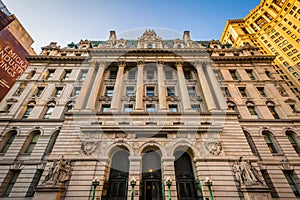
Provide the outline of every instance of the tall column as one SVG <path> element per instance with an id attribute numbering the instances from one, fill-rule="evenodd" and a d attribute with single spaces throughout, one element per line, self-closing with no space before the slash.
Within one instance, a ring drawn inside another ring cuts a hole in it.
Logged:
<path id="1" fill-rule="evenodd" d="M 91 91 L 89 95 L 89 97 L 86 108 L 92 110 L 94 110 L 100 88 L 103 77 L 103 75 L 106 63 L 105 62 L 101 62 L 98 67 L 98 69 Z"/>
<path id="2" fill-rule="evenodd" d="M 158 62 L 157 64 L 158 80 L 158 92 L 159 102 L 159 106 L 158 110 L 160 111 L 164 111 L 167 110 L 166 93 L 166 89 L 164 81 L 164 71 L 163 66 L 164 66 L 163 62 Z"/>
<path id="3" fill-rule="evenodd" d="M 196 66 L 198 76 L 202 90 L 204 95 L 205 101 L 209 111 L 217 109 L 211 93 L 209 87 L 208 83 L 205 76 L 204 72 L 200 63 L 197 63 Z"/>
<path id="4" fill-rule="evenodd" d="M 118 67 L 119 65 L 116 81 L 116 83 L 115 83 L 113 95 L 111 103 L 111 111 L 118 111 L 119 107 L 119 105 L 121 97 L 122 87 L 124 72 L 125 64 L 126 66 L 125 62 L 119 62 Z"/>
<path id="5" fill-rule="evenodd" d="M 184 112 L 188 111 L 192 111 L 191 106 L 190 100 L 187 88 L 186 81 L 184 76 L 183 67 L 181 62 L 177 62 L 176 64 L 178 77 L 178 82 L 181 96 L 180 98 L 183 106 L 183 110 Z"/>
<path id="6" fill-rule="evenodd" d="M 211 91 L 215 93 L 215 101 L 217 101 L 219 106 L 221 110 L 226 110 L 227 108 L 227 106 L 226 101 L 222 92 L 221 89 L 220 85 L 216 78 L 211 65 L 210 62 L 208 62 L 204 64 L 206 64 L 206 68 L 208 76 L 212 85 L 214 89 L 214 90 Z"/>
<path id="7" fill-rule="evenodd" d="M 135 156 L 129 156 L 130 165 L 129 168 L 128 187 L 127 198 L 127 200 L 139 200 L 140 192 L 140 187 L 142 179 L 141 170 L 141 162 L 142 158 L 143 157 L 134 155 Z M 131 181 L 133 177 L 135 178 L 136 182 L 136 184 L 134 188 L 134 191 L 137 191 L 138 195 L 134 195 L 134 198 L 131 197 L 132 192 L 131 194 L 132 188 L 130 183 L 130 179 Z"/>
<path id="8" fill-rule="evenodd" d="M 87 95 L 89 91 L 90 85 L 94 75 L 97 64 L 94 60 L 93 62 L 91 62 L 90 68 L 89 68 L 87 76 L 81 89 L 80 94 L 76 102 L 75 107 L 74 109 L 79 110 L 84 109 L 84 105 L 86 101 Z"/>
<path id="9" fill-rule="evenodd" d="M 143 76 L 144 62 L 140 61 L 138 63 L 137 83 L 136 88 L 136 101 L 135 110 L 138 111 L 143 111 L 144 109 L 143 104 L 144 88 L 144 78 Z"/>

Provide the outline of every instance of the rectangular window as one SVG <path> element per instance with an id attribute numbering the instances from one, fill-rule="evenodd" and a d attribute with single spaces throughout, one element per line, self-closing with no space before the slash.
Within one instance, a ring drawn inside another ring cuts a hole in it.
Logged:
<path id="1" fill-rule="evenodd" d="M 112 97 L 113 95 L 114 87 L 113 86 L 110 86 L 106 87 L 106 92 L 105 96 Z"/>
<path id="2" fill-rule="evenodd" d="M 51 69 L 49 69 L 46 77 L 46 80 L 49 80 L 53 77 L 55 70 Z"/>
<path id="3" fill-rule="evenodd" d="M 256 79 L 254 75 L 253 74 L 253 70 L 249 69 L 247 70 L 246 71 L 246 72 L 251 80 L 255 80 Z"/>
<path id="4" fill-rule="evenodd" d="M 191 74 L 191 72 L 189 71 L 184 71 L 184 75 L 185 79 L 189 80 L 192 79 Z"/>
<path id="5" fill-rule="evenodd" d="M 133 105 L 131 104 L 125 104 L 124 107 L 124 112 L 132 112 L 133 110 Z"/>
<path id="6" fill-rule="evenodd" d="M 41 96 L 44 89 L 44 87 L 38 87 L 36 92 L 35 95 L 36 97 L 40 97 Z"/>
<path id="7" fill-rule="evenodd" d="M 196 96 L 195 91 L 195 87 L 188 87 L 188 93 L 190 97 L 192 97 Z"/>
<path id="8" fill-rule="evenodd" d="M 25 113 L 24 113 L 22 118 L 25 119 L 29 118 L 30 114 L 32 111 L 34 107 L 35 106 L 27 106 Z"/>
<path id="9" fill-rule="evenodd" d="M 267 171 L 268 170 L 261 170 L 261 173 L 264 179 L 266 184 L 269 188 L 271 190 L 271 194 L 272 198 L 279 198 L 278 194 L 269 175 Z"/>
<path id="10" fill-rule="evenodd" d="M 300 189 L 298 185 L 296 179 L 297 181 L 298 177 L 297 178 L 294 172 L 294 170 L 283 170 L 283 172 L 291 188 L 294 193 L 294 194 L 296 197 L 300 197 Z"/>
<path id="11" fill-rule="evenodd" d="M 264 87 L 257 87 L 257 89 L 259 93 L 262 97 L 267 97 L 266 93 L 265 92 Z"/>
<path id="12" fill-rule="evenodd" d="M 80 77 L 80 81 L 84 81 L 86 79 L 87 75 L 87 70 L 82 70 L 84 71 L 81 71 Z"/>
<path id="13" fill-rule="evenodd" d="M 278 114 L 276 111 L 274 106 L 268 106 L 269 111 L 270 111 L 274 118 L 275 119 L 280 119 L 279 115 Z"/>
<path id="14" fill-rule="evenodd" d="M 74 98 L 75 97 L 79 96 L 81 88 L 79 87 L 75 87 L 77 88 L 74 88 L 73 93 Z"/>
<path id="15" fill-rule="evenodd" d="M 227 87 L 223 87 L 221 88 L 224 96 L 227 97 L 231 97 L 231 95 L 228 88 Z"/>
<path id="16" fill-rule="evenodd" d="M 150 80 L 154 79 L 154 70 L 147 70 L 146 73 L 147 79 Z"/>
<path id="17" fill-rule="evenodd" d="M 229 70 L 230 73 L 233 80 L 239 80 L 239 78 L 237 74 L 237 71 L 235 70 Z"/>
<path id="18" fill-rule="evenodd" d="M 53 112 L 55 107 L 53 106 L 48 106 L 48 107 L 44 115 L 43 119 L 49 119 L 51 116 Z"/>
<path id="19" fill-rule="evenodd" d="M 57 98 L 61 96 L 63 88 L 64 87 L 56 87 L 56 91 L 55 92 L 54 97 L 58 97 Z"/>
<path id="20" fill-rule="evenodd" d="M 128 79 L 131 80 L 135 80 L 135 74 L 136 74 L 135 70 L 132 70 L 128 71 Z"/>
<path id="21" fill-rule="evenodd" d="M 155 104 L 147 104 L 146 107 L 146 112 L 155 112 Z"/>
<path id="22" fill-rule="evenodd" d="M 223 80 L 223 77 L 220 71 L 218 70 L 214 70 L 214 73 L 218 81 L 219 80 Z"/>
<path id="23" fill-rule="evenodd" d="M 155 96 L 155 88 L 153 86 L 150 86 L 146 87 L 146 96 Z"/>
<path id="24" fill-rule="evenodd" d="M 2 195 L 2 197 L 9 197 L 9 195 L 13 188 L 19 175 L 21 170 L 9 170 L 9 171 L 3 182 L 4 183 L 6 183 L 4 191 Z"/>
<path id="25" fill-rule="evenodd" d="M 35 173 L 31 183 L 28 189 L 25 197 L 33 197 L 35 192 L 35 188 L 36 188 L 39 182 L 42 175 L 43 171 L 42 169 L 37 169 L 36 173 Z"/>
<path id="26" fill-rule="evenodd" d="M 238 88 L 242 97 L 248 97 L 246 90 L 246 88 L 244 87 L 240 87 Z"/>
<path id="27" fill-rule="evenodd" d="M 200 112 L 200 106 L 198 104 L 195 104 L 191 105 L 192 110 L 194 110 L 196 112 Z"/>
<path id="28" fill-rule="evenodd" d="M 175 104 L 170 104 L 169 107 L 169 111 L 172 112 L 178 112 L 178 106 Z"/>
<path id="29" fill-rule="evenodd" d="M 165 73 L 165 77 L 168 81 L 169 80 L 173 79 L 173 75 L 172 71 L 166 70 Z"/>
<path id="30" fill-rule="evenodd" d="M 110 109 L 110 104 L 102 104 L 102 108 L 101 111 L 104 112 L 108 112 Z"/>
<path id="31" fill-rule="evenodd" d="M 68 80 L 70 78 L 71 70 L 65 70 L 63 78 L 63 80 Z"/>
<path id="32" fill-rule="evenodd" d="M 109 79 L 115 80 L 117 76 L 117 71 L 111 70 L 110 73 Z"/>
<path id="33" fill-rule="evenodd" d="M 175 88 L 173 87 L 167 87 L 167 96 L 171 96 L 174 97 L 175 95 Z"/>
<path id="34" fill-rule="evenodd" d="M 129 86 L 127 87 L 126 88 L 126 96 L 135 96 L 134 86 L 133 88 L 133 86 Z"/>

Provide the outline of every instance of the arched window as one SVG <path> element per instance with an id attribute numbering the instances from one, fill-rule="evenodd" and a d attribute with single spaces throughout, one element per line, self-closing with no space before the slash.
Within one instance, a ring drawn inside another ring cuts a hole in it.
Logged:
<path id="1" fill-rule="evenodd" d="M 35 76 L 36 71 L 35 70 L 31 71 L 27 76 L 26 79 L 30 79 L 33 78 L 34 74 Z"/>
<path id="2" fill-rule="evenodd" d="M 261 161 L 261 159 L 255 144 L 250 134 L 246 131 L 244 131 L 244 134 L 246 138 L 251 150 L 253 154 L 259 158 Z"/>
<path id="3" fill-rule="evenodd" d="M 32 111 L 33 110 L 36 103 L 35 101 L 30 101 L 27 105 L 24 113 L 22 117 L 24 119 L 30 118 L 29 117 Z"/>
<path id="4" fill-rule="evenodd" d="M 27 140 L 28 141 L 25 141 L 24 147 L 23 149 L 24 153 L 29 154 L 31 154 L 34 148 L 37 143 L 38 140 L 40 136 L 40 131 L 38 130 L 34 131 L 29 135 L 29 136 Z"/>
<path id="5" fill-rule="evenodd" d="M 6 154 L 4 153 L 6 153 L 13 142 L 15 138 L 17 135 L 17 131 L 13 130 L 14 131 L 8 131 L 10 132 L 6 133 L 6 135 L 4 139 L 1 144 L 1 148 L 0 153 Z"/>
<path id="6" fill-rule="evenodd" d="M 263 131 L 262 135 L 263 135 L 265 141 L 271 153 L 280 153 L 279 147 L 275 140 L 275 139 L 272 133 L 268 131 Z"/>
<path id="7" fill-rule="evenodd" d="M 250 101 L 246 102 L 247 107 L 250 114 L 252 118 L 257 119 L 259 118 L 259 116 L 257 112 L 256 107 L 254 103 Z"/>
<path id="8" fill-rule="evenodd" d="M 43 119 L 49 119 L 51 117 L 55 107 L 55 103 L 56 102 L 52 101 L 48 103 L 47 106 L 46 110 L 44 114 Z"/>
<path id="9" fill-rule="evenodd" d="M 110 169 L 110 173 L 108 183 L 107 198 L 104 199 L 116 199 L 114 200 L 121 199 L 125 199 L 127 198 L 128 182 L 129 162 L 129 152 L 126 150 L 121 149 L 113 155 Z"/>
<path id="10" fill-rule="evenodd" d="M 55 131 L 52 135 L 46 149 L 45 154 L 50 154 L 52 151 L 56 141 L 59 134 L 59 131 Z"/>
<path id="11" fill-rule="evenodd" d="M 273 115 L 274 119 L 280 119 L 280 118 L 275 108 L 275 104 L 271 101 L 267 101 L 266 104 L 268 108 L 272 115 Z"/>
<path id="12" fill-rule="evenodd" d="M 153 48 L 153 45 L 152 44 L 148 44 L 147 47 L 148 48 Z"/>
<path id="13" fill-rule="evenodd" d="M 74 102 L 70 101 L 66 104 L 65 111 L 66 112 L 67 112 L 73 109 L 74 107 Z"/>
<path id="14" fill-rule="evenodd" d="M 202 199 L 202 192 L 203 191 L 199 192 L 200 196 L 197 195 L 197 189 L 201 188 L 197 188 L 195 180 L 194 171 L 191 158 L 187 152 L 180 150 L 175 153 L 175 160 L 174 164 L 175 170 L 176 179 L 177 191 L 178 198 L 179 200 L 192 199 Z"/>
<path id="15" fill-rule="evenodd" d="M 299 142 L 297 138 L 295 133 L 292 131 L 288 131 L 287 130 L 286 135 L 288 138 L 291 144 L 296 152 L 296 153 L 300 155 L 300 149 Z"/>
<path id="16" fill-rule="evenodd" d="M 231 110 L 236 112 L 239 113 L 239 111 L 235 103 L 231 101 L 227 101 L 228 110 Z M 240 118 L 240 113 L 238 116 L 239 120 Z"/>

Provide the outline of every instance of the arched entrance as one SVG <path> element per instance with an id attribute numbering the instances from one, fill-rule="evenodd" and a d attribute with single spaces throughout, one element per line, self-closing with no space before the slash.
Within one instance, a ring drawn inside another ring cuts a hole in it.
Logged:
<path id="1" fill-rule="evenodd" d="M 108 182 L 107 199 L 112 200 L 123 200 L 127 198 L 128 179 L 129 165 L 129 152 L 125 150 L 122 149 L 117 152 L 113 155 L 111 165 L 109 178 Z"/>
<path id="2" fill-rule="evenodd" d="M 142 173 L 141 192 L 140 199 L 143 200 L 162 200 L 162 185 L 161 164 L 161 157 L 156 151 L 150 150 L 143 154 L 142 161 Z"/>
<path id="3" fill-rule="evenodd" d="M 190 155 L 186 152 L 182 150 L 178 150 L 180 151 L 175 152 L 175 160 L 174 164 L 175 170 L 176 179 L 177 191 L 178 200 L 195 200 L 202 199 L 201 195 L 197 195 L 197 187 L 195 181 L 194 172 Z"/>

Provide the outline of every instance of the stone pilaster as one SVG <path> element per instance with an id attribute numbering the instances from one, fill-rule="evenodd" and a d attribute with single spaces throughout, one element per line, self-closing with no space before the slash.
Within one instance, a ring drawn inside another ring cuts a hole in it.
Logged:
<path id="1" fill-rule="evenodd" d="M 130 164 L 129 170 L 128 185 L 127 199 L 130 200 L 132 200 L 131 196 L 132 194 L 132 187 L 130 183 L 130 180 L 134 177 L 136 181 L 136 184 L 134 188 L 135 194 L 133 199 L 135 200 L 139 200 L 140 192 L 140 184 L 142 180 L 142 176 L 140 172 L 142 171 L 141 168 L 141 160 L 142 160 L 141 156 L 129 156 Z"/>
<path id="2" fill-rule="evenodd" d="M 136 100 L 135 111 L 143 111 L 144 109 L 143 103 L 144 89 L 144 79 L 143 75 L 144 63 L 143 61 L 139 61 L 138 64 L 137 80 L 136 91 Z"/>
<path id="3" fill-rule="evenodd" d="M 178 62 L 176 63 L 178 78 L 178 83 L 181 96 L 180 98 L 183 106 L 183 112 L 187 112 L 185 111 L 192 112 L 191 105 L 188 92 L 186 83 L 183 70 L 182 62 Z"/>
<path id="4" fill-rule="evenodd" d="M 158 111 L 166 111 L 167 109 L 166 94 L 166 90 L 164 82 L 164 71 L 163 66 L 164 68 L 163 62 L 158 62 L 157 64 L 158 80 L 158 90 L 159 102 L 159 106 Z"/>
<path id="5" fill-rule="evenodd" d="M 119 66 L 117 76 L 115 85 L 112 99 L 111 104 L 111 111 L 117 111 L 119 110 L 119 106 L 121 97 L 122 87 L 124 73 L 124 69 L 126 64 L 125 62 L 119 62 Z"/>
<path id="6" fill-rule="evenodd" d="M 163 173 L 162 180 L 164 184 L 164 192 L 165 196 L 164 199 L 168 199 L 168 186 L 166 185 L 166 181 L 167 177 L 171 177 L 169 178 L 172 179 L 172 184 L 170 188 L 171 194 L 171 199 L 173 200 L 178 200 L 177 193 L 176 187 L 177 189 L 176 182 L 176 178 L 174 165 L 175 157 L 173 156 L 169 156 L 171 157 L 162 157 L 162 168 L 163 166 L 162 173 Z"/>

